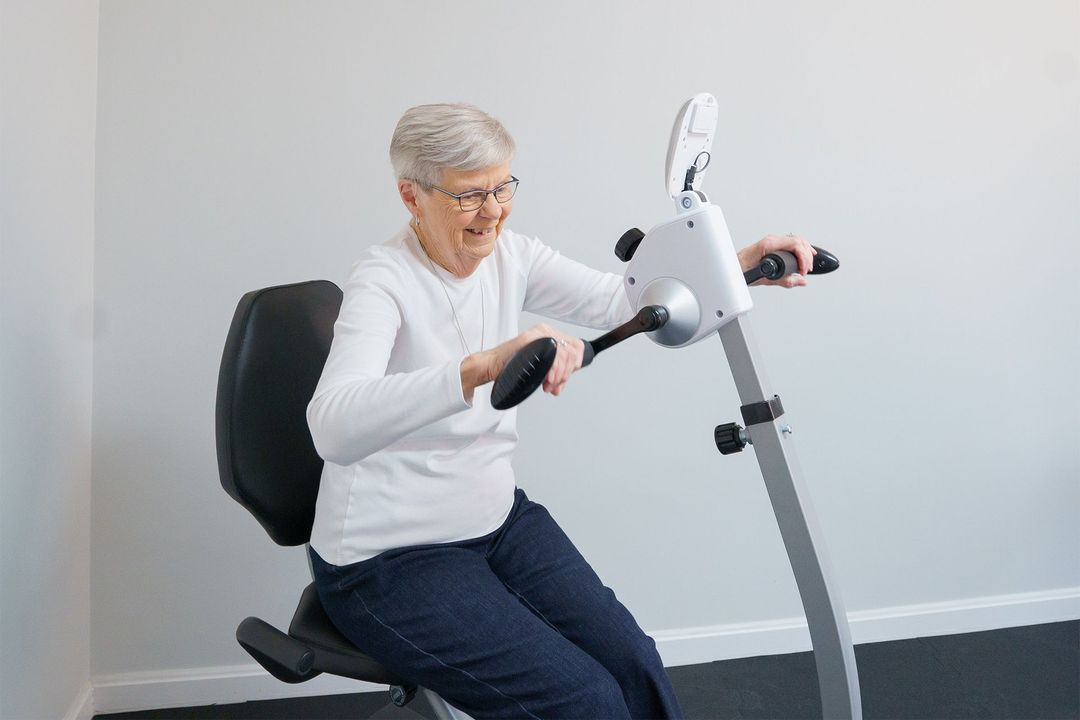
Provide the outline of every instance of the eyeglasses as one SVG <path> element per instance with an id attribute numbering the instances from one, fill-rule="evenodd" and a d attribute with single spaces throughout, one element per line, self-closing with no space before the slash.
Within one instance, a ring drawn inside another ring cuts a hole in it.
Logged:
<path id="1" fill-rule="evenodd" d="M 460 209 L 465 212 L 470 212 L 479 209 L 486 201 L 488 195 L 493 195 L 499 204 L 504 204 L 511 200 L 515 194 L 520 180 L 512 176 L 510 180 L 501 184 L 490 190 L 474 190 L 463 193 L 457 194 L 435 186 L 430 186 L 430 188 L 457 199 Z"/>

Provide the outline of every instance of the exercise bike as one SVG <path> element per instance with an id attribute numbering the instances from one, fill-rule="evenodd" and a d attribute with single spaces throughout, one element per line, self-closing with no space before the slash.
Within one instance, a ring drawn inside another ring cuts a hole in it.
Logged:
<path id="1" fill-rule="evenodd" d="M 799 270 L 794 255 L 785 251 L 767 254 L 758 266 L 743 272 L 721 209 L 710 202 L 700 188 L 720 114 L 715 97 L 702 92 L 684 103 L 671 133 L 666 165 L 666 184 L 675 206 L 675 217 L 645 232 L 632 227 L 616 243 L 615 254 L 627 265 L 623 284 L 635 317 L 595 340 L 585 340 L 583 367 L 590 365 L 597 354 L 635 335 L 644 334 L 660 346 L 684 348 L 716 332 L 721 339 L 741 401 L 742 426 L 737 421 L 718 425 L 714 431 L 715 446 L 725 455 L 742 451 L 749 444 L 753 446 L 801 597 L 813 645 L 824 718 L 858 719 L 862 717 L 857 667 L 847 619 L 832 573 L 821 532 L 807 491 L 792 461 L 793 443 L 779 395 L 770 395 L 756 368 L 754 347 L 745 316 L 754 307 L 747 286 L 763 278 L 776 280 Z M 558 343 L 552 338 L 539 338 L 518 351 L 496 379 L 491 395 L 494 408 L 507 409 L 521 403 L 540 386 L 554 362 Z M 834 255 L 816 246 L 811 275 L 831 272 L 840 265 Z"/>

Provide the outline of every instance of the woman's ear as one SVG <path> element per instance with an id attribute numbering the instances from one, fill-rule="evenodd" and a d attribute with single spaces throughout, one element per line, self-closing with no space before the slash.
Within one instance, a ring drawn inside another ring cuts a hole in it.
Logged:
<path id="1" fill-rule="evenodd" d="M 398 182 L 398 188 L 401 199 L 411 215 L 415 218 L 419 215 L 419 211 L 417 193 L 418 188 L 414 181 L 401 178 Z"/>

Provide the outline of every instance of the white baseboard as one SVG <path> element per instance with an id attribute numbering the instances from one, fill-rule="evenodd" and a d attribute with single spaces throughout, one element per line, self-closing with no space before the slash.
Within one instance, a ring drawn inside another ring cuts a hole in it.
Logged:
<path id="1" fill-rule="evenodd" d="M 94 712 L 101 713 L 240 702 L 254 700 L 377 691 L 386 687 L 327 675 L 294 686 L 276 680 L 254 663 L 243 665 L 154 672 L 128 673 L 94 678 L 92 695 Z M 1080 586 L 1057 590 L 894 607 L 848 613 L 853 642 L 858 644 L 971 632 L 1080 619 Z M 812 646 L 804 617 L 758 622 L 710 626 L 650 632 L 667 667 L 739 658 L 807 651 Z M 88 714 L 68 715 L 68 720 L 87 720 Z"/>
<path id="2" fill-rule="evenodd" d="M 70 707 L 64 716 L 64 720 L 92 720 L 94 712 L 94 699 L 93 686 L 88 682 L 72 703 Z"/>
<path id="3" fill-rule="evenodd" d="M 1080 619 L 1080 586 L 1047 591 L 994 596 L 848 612 L 853 644 L 860 644 L 971 632 Z M 809 651 L 812 647 L 805 617 L 650 632 L 667 667 L 738 658 Z"/>
<path id="4" fill-rule="evenodd" d="M 94 704 L 96 713 L 105 713 L 204 705 L 234 703 L 257 700 L 378 691 L 387 687 L 336 676 L 322 675 L 301 684 L 289 684 L 277 680 L 255 663 L 241 665 L 209 667 L 168 671 L 139 672 L 97 677 L 94 681 Z"/>

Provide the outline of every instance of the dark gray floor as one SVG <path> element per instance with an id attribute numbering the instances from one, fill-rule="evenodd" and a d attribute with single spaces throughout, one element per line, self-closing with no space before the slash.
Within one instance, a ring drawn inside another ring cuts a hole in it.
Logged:
<path id="1" fill-rule="evenodd" d="M 1080 622 L 1075 621 L 975 633 L 863 645 L 856 647 L 865 719 L 1080 720 Z M 821 718 L 812 654 L 800 653 L 669 668 L 670 675 L 688 719 Z M 274 719 L 331 720 L 364 718 L 386 703 L 385 692 L 270 701 L 96 716 L 94 720 L 267 720 Z"/>

